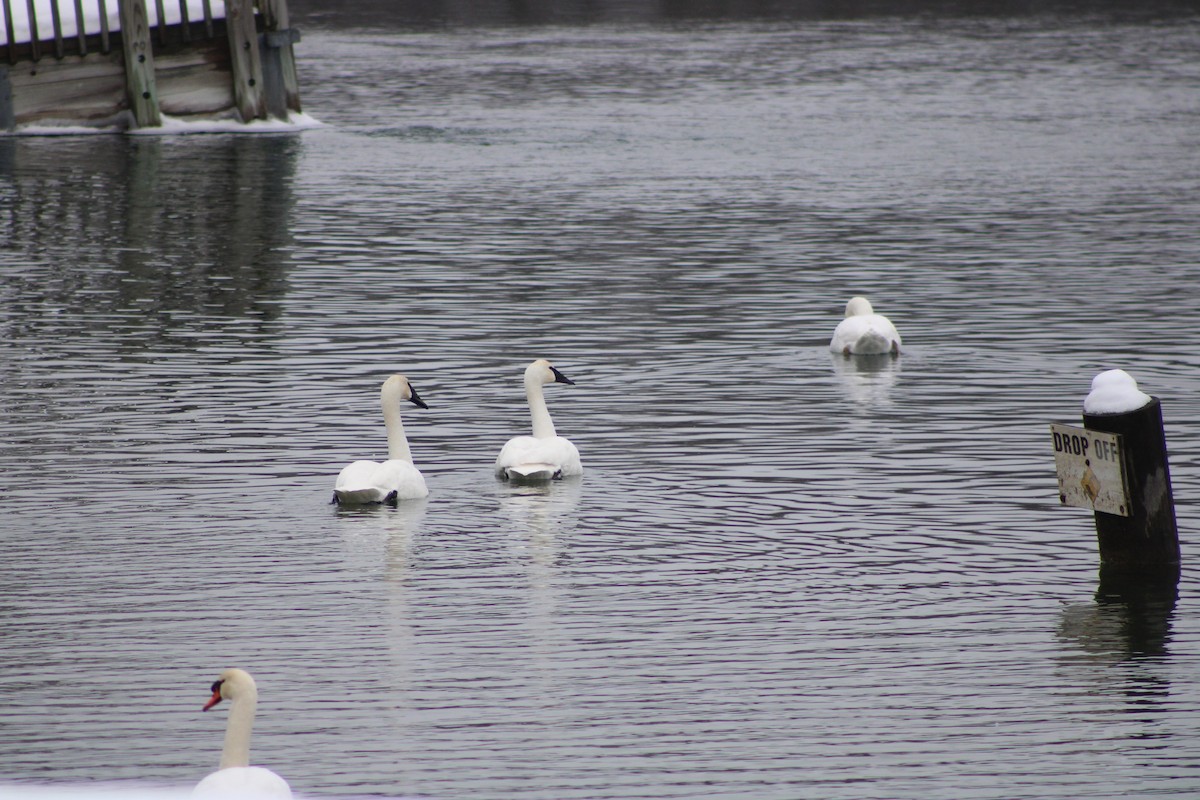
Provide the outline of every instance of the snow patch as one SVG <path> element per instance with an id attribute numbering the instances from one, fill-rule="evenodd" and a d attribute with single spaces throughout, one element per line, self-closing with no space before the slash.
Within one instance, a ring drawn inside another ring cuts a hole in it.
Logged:
<path id="1" fill-rule="evenodd" d="M 1143 407 L 1152 400 L 1150 396 L 1140 391 L 1134 378 L 1122 369 L 1113 369 L 1099 373 L 1093 378 L 1090 392 L 1085 399 L 1083 409 L 1086 414 L 1106 414 L 1127 413 Z"/>

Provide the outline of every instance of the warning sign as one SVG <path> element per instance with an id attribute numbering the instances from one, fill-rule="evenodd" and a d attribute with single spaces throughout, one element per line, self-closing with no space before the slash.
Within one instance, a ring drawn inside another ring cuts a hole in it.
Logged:
<path id="1" fill-rule="evenodd" d="M 1129 516 L 1129 503 L 1120 435 L 1052 423 L 1051 428 L 1059 487 L 1060 501 L 1065 505 L 1087 508 L 1120 516 Z"/>

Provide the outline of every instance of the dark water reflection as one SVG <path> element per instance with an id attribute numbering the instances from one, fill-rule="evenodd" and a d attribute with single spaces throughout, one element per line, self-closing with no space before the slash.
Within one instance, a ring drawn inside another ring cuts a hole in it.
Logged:
<path id="1" fill-rule="evenodd" d="M 290 244 L 287 228 L 278 224 L 290 214 L 295 164 L 300 143 L 291 138 L 200 137 L 184 141 L 156 138 L 86 138 L 61 140 L 0 139 L 0 158 L 9 163 L 11 180 L 6 190 L 5 217 L 7 295 L 23 305 L 23 317 L 74 324 L 103 320 L 109 323 L 134 308 L 150 326 L 167 315 L 191 314 L 269 320 L 278 316 L 277 303 L 283 290 L 281 251 Z M 156 326 L 160 335 L 174 325 L 166 322 Z"/>
<path id="2" fill-rule="evenodd" d="M 1200 699 L 1193 543 L 1200 433 L 1200 318 L 1190 291 L 1200 247 L 1194 16 L 1170 25 L 1116 17 L 952 19 L 459 29 L 431 32 L 319 30 L 304 40 L 305 103 L 329 128 L 294 136 L 0 140 L 0 481 L 0 780 L 137 780 L 189 785 L 215 764 L 224 719 L 197 711 L 217 670 L 234 663 L 254 671 L 263 693 L 253 752 L 306 795 L 475 797 L 948 798 L 1194 796 Z M 1092 375 L 1119 365 L 1162 400 L 1185 559 L 1179 583 L 1128 586 L 1098 574 L 1091 516 L 1058 506 L 1048 422 L 1076 422 Z M 431 407 L 404 420 L 431 497 L 390 510 L 329 506 L 332 479 L 346 462 L 384 452 L 378 384 L 402 369 Z M 529 425 L 519 375 L 533 356 L 552 357 L 578 384 L 547 393 L 557 428 L 581 448 L 584 478 L 533 489 L 497 484 L 489 468 L 503 441 Z M 897 323 L 907 347 L 899 358 L 849 360 L 828 353 L 828 339 L 851 293 L 864 293 Z"/>

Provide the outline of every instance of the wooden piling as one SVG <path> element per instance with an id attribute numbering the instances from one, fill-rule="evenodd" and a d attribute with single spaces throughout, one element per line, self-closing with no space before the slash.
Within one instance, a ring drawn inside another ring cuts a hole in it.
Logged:
<path id="1" fill-rule="evenodd" d="M 11 131 L 15 129 L 16 123 L 13 107 L 12 87 L 8 77 L 8 68 L 0 65 L 0 131 Z"/>
<path id="2" fill-rule="evenodd" d="M 235 105 L 244 122 L 267 117 L 266 102 L 262 89 L 263 76 L 252 0 L 226 0 L 226 20 L 232 68 Z"/>
<path id="3" fill-rule="evenodd" d="M 161 125 L 161 116 L 156 93 L 155 70 L 147 13 L 144 0 L 120 0 L 118 4 L 121 22 L 121 37 L 124 58 L 127 98 L 137 127 L 156 127 Z"/>
<path id="4" fill-rule="evenodd" d="M 61 11 L 57 2 L 51 4 L 51 12 L 53 39 L 55 48 L 55 58 L 62 60 L 65 54 L 62 32 Z"/>
<path id="5" fill-rule="evenodd" d="M 293 45 L 300 40 L 299 32 L 290 28 L 286 0 L 258 0 L 263 22 L 264 32 L 260 40 L 261 45 L 265 98 L 269 115 L 286 121 L 289 111 L 301 112 L 299 89 L 293 50 Z"/>
<path id="6" fill-rule="evenodd" d="M 27 0 L 27 18 L 30 32 L 32 34 L 29 42 L 31 59 L 36 64 L 40 59 L 40 46 L 38 30 L 39 30 L 36 11 L 35 0 Z M 9 46 L 11 51 L 13 44 L 11 37 Z"/>
<path id="7" fill-rule="evenodd" d="M 83 7 L 83 0 L 74 0 L 74 6 L 76 25 L 76 38 L 79 55 L 83 56 L 87 56 L 87 39 L 85 27 L 85 17 Z"/>
<path id="8" fill-rule="evenodd" d="M 1083 413 L 1084 426 L 1088 429 L 1120 434 L 1122 438 L 1124 466 L 1129 496 L 1129 517 L 1094 511 L 1101 561 L 1107 571 L 1179 574 L 1180 550 L 1170 480 L 1161 404 L 1157 398 L 1151 398 L 1150 402 L 1135 411 L 1119 413 Z"/>

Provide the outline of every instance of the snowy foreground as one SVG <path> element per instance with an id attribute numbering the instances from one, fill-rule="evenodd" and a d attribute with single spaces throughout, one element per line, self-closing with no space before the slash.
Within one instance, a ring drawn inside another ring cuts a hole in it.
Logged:
<path id="1" fill-rule="evenodd" d="M 190 788 L 170 787 L 141 787 L 129 784 L 58 785 L 12 784 L 0 783 L 0 795 L 7 800 L 184 800 L 190 796 Z"/>
<path id="2" fill-rule="evenodd" d="M 190 800 L 193 787 L 157 786 L 129 783 L 108 783 L 44 785 L 0 782 L 0 798 L 7 800 Z M 304 796 L 293 793 L 293 800 L 305 800 Z M 227 800 L 259 800 L 255 798 L 231 798 Z M 415 800 L 414 798 L 396 797 L 392 800 Z M 375 796 L 370 800 L 389 800 Z M 352 797 L 345 797 L 341 800 L 357 800 Z"/>
<path id="3" fill-rule="evenodd" d="M 66 136 L 123 133 L 142 136 L 236 133 L 241 134 L 252 133 L 275 134 L 301 131 L 326 127 L 324 123 L 306 114 L 299 112 L 289 112 L 287 120 L 267 119 L 252 120 L 246 123 L 236 120 L 184 119 L 162 115 L 162 125 L 157 127 L 126 129 L 117 126 L 105 127 L 48 124 L 22 125 L 10 134 L 0 131 L 0 135 L 35 136 Z M 0 794 L 0 798 L 8 800 L 7 796 Z"/>
<path id="4" fill-rule="evenodd" d="M 202 0 L 164 0 L 164 19 L 167 24 L 178 24 L 182 18 L 180 6 L 186 5 L 189 20 L 193 22 L 203 20 L 204 16 Z M 15 43 L 23 43 L 31 40 L 27 0 L 14 0 L 10 3 Z M 54 33 L 52 9 L 55 0 L 32 0 L 37 24 L 38 41 L 53 39 Z M 62 36 L 68 38 L 78 35 L 74 0 L 59 0 Z M 82 0 L 85 34 L 97 34 L 101 33 L 99 4 L 97 0 Z M 121 29 L 117 0 L 106 0 L 105 5 L 109 31 L 115 31 Z M 223 18 L 225 14 L 224 0 L 210 0 L 212 18 Z M 155 26 L 159 22 L 155 2 L 146 2 L 146 9 L 150 25 Z M 7 34 L 4 26 L 0 26 L 0 44 L 7 44 Z"/>

